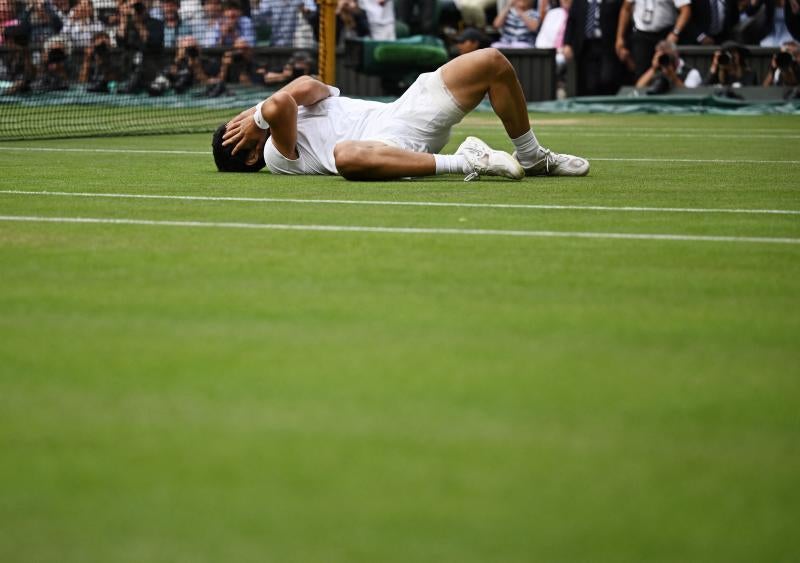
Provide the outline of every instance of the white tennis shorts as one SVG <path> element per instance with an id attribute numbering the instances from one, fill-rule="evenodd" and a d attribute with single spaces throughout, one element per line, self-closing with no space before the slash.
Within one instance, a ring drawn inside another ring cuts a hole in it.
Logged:
<path id="1" fill-rule="evenodd" d="M 466 114 L 458 105 L 441 77 L 441 68 L 433 72 L 421 74 L 401 97 L 380 110 L 377 119 L 371 119 L 364 132 L 362 139 L 380 141 L 401 148 L 417 152 L 437 153 L 449 142 L 451 128 L 460 122 Z"/>

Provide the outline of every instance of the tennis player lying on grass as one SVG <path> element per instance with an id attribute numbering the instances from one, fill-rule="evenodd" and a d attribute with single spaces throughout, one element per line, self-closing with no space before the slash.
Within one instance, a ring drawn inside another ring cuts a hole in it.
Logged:
<path id="1" fill-rule="evenodd" d="M 256 172 L 265 166 L 274 174 L 339 174 L 350 180 L 374 180 L 438 174 L 465 174 L 468 181 L 484 175 L 521 179 L 524 175 L 581 176 L 588 174 L 589 162 L 582 158 L 553 152 L 540 146 L 530 126 L 525 99 L 514 69 L 507 59 L 496 49 L 484 49 L 457 57 L 431 73 L 422 74 L 398 100 L 388 104 L 340 97 L 337 89 L 309 77 L 300 77 L 253 108 L 244 111 L 215 132 L 211 146 L 219 171 Z M 437 154 L 449 140 L 451 128 L 480 103 L 487 93 L 495 111 L 516 148 L 514 155 L 492 149 L 480 139 L 468 137 L 453 155 Z"/>

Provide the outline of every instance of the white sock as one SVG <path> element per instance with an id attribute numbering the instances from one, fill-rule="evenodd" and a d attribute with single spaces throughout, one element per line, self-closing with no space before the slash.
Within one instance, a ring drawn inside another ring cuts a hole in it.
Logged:
<path id="1" fill-rule="evenodd" d="M 512 142 L 516 148 L 518 160 L 525 166 L 534 164 L 538 159 L 538 153 L 540 146 L 532 130 L 530 130 L 518 138 L 512 140 Z"/>
<path id="2" fill-rule="evenodd" d="M 436 170 L 435 175 L 448 174 L 465 174 L 471 170 L 464 156 L 459 154 L 451 155 L 434 154 Z"/>

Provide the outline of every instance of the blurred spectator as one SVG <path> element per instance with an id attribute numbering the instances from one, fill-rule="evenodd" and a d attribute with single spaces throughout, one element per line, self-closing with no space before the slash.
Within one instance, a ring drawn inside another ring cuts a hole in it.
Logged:
<path id="1" fill-rule="evenodd" d="M 316 43 L 316 35 L 319 31 L 312 28 L 310 21 L 319 21 L 316 17 L 317 7 L 315 0 L 304 0 L 298 11 L 296 24 L 292 42 L 292 45 L 299 48 L 313 48 Z"/>
<path id="2" fill-rule="evenodd" d="M 369 24 L 366 13 L 359 6 L 356 0 L 338 0 L 336 9 L 337 19 L 337 41 L 341 43 L 346 39 L 353 38 L 370 37 L 370 31 Z"/>
<path id="3" fill-rule="evenodd" d="M 59 33 L 63 26 L 63 22 L 58 12 L 49 0 L 29 0 L 28 6 L 24 11 L 20 19 L 20 24 L 27 32 L 29 36 L 30 46 L 33 51 L 42 48 L 47 39 Z"/>
<path id="4" fill-rule="evenodd" d="M 68 13 L 69 13 L 74 2 L 71 2 L 71 0 L 51 0 L 52 5 L 62 21 L 64 22 Z"/>
<path id="5" fill-rule="evenodd" d="M 569 10 L 569 16 L 564 35 L 564 55 L 567 60 L 574 60 L 577 77 L 577 95 L 614 95 L 622 82 L 626 64 L 632 66 L 633 61 L 629 53 L 625 52 L 626 57 L 622 62 L 615 51 L 615 41 L 619 16 L 624 0 L 609 0 L 602 2 L 595 0 L 573 0 Z"/>
<path id="6" fill-rule="evenodd" d="M 740 20 L 738 0 L 693 0 L 691 20 L 686 29 L 686 34 L 699 44 L 704 45 L 715 45 L 731 38 L 734 29 Z"/>
<path id="7" fill-rule="evenodd" d="M 468 54 L 466 53 L 472 52 L 484 47 L 488 44 L 488 40 L 482 32 L 475 28 L 466 28 L 462 33 L 455 37 L 454 42 L 459 55 Z"/>
<path id="8" fill-rule="evenodd" d="M 377 40 L 396 40 L 395 23 L 395 8 L 393 0 L 359 0 L 359 4 L 361 8 L 366 14 L 371 38 Z"/>
<path id="9" fill-rule="evenodd" d="M 255 63 L 251 46 L 244 38 L 238 38 L 234 43 L 233 48 L 224 53 L 218 74 L 209 80 L 210 85 L 206 91 L 206 95 L 210 97 L 216 97 L 227 93 L 226 84 L 238 84 L 247 86 L 263 83 L 262 75 L 258 73 L 257 65 Z"/>
<path id="10" fill-rule="evenodd" d="M 16 9 L 13 0 L 0 0 L 0 46 L 4 45 L 5 41 L 5 35 L 4 33 L 5 29 L 18 26 L 20 22 L 16 16 Z"/>
<path id="11" fill-rule="evenodd" d="M 11 25 L 3 28 L 3 45 L 6 49 L 0 68 L 0 79 L 10 85 L 2 92 L 7 95 L 28 92 L 35 73 L 29 45 L 29 39 L 27 31 L 21 25 Z"/>
<path id="12" fill-rule="evenodd" d="M 297 23 L 297 14 L 303 7 L 303 0 L 261 0 L 260 4 L 255 12 L 257 18 L 270 26 L 271 30 L 270 45 L 278 47 L 291 47 L 293 43 L 293 38 Z"/>
<path id="13" fill-rule="evenodd" d="M 566 96 L 564 86 L 566 71 L 566 58 L 564 52 L 564 38 L 572 0 L 560 0 L 559 6 L 550 8 L 547 12 L 543 20 L 536 38 L 535 47 L 543 49 L 556 49 L 556 75 L 561 98 Z"/>
<path id="14" fill-rule="evenodd" d="M 763 82 L 763 86 L 792 86 L 797 87 L 800 83 L 800 45 L 795 41 L 790 41 L 781 46 L 781 51 L 773 56 L 770 67 L 770 71 L 766 76 Z"/>
<path id="15" fill-rule="evenodd" d="M 490 7 L 495 5 L 496 0 L 455 0 L 455 4 L 460 12 L 464 25 L 477 28 L 485 28 L 487 23 L 486 16 L 486 10 Z"/>
<path id="16" fill-rule="evenodd" d="M 191 35 L 195 37 L 202 48 L 212 47 L 216 46 L 219 42 L 222 19 L 222 7 L 221 0 L 203 0 L 202 7 L 202 14 L 198 17 L 193 18 L 191 22 Z"/>
<path id="17" fill-rule="evenodd" d="M 111 45 L 109 34 L 105 30 L 94 34 L 89 45 L 85 50 L 83 62 L 79 75 L 79 83 L 86 83 L 86 92 L 104 93 L 109 92 L 109 83 L 116 78 L 113 73 Z"/>
<path id="18" fill-rule="evenodd" d="M 83 50 L 91 44 L 92 38 L 95 34 L 104 30 L 103 24 L 95 18 L 95 12 L 92 0 L 79 0 L 72 9 L 67 16 L 63 30 L 63 34 L 67 36 L 72 44 L 73 48 Z"/>
<path id="19" fill-rule="evenodd" d="M 405 23 L 409 28 L 411 34 L 436 35 L 438 23 L 437 12 L 437 0 L 395 0 L 395 15 L 397 19 Z"/>
<path id="20" fill-rule="evenodd" d="M 784 9 L 784 15 L 787 28 L 794 39 L 800 41 L 800 0 L 787 0 Z"/>
<path id="21" fill-rule="evenodd" d="M 116 35 L 117 45 L 124 49 L 129 59 L 130 74 L 126 86 L 121 90 L 125 93 L 133 93 L 141 91 L 152 81 L 159 69 L 159 61 L 163 46 L 163 22 L 150 16 L 142 0 L 130 0 L 120 6 L 120 22 Z"/>
<path id="22" fill-rule="evenodd" d="M 162 4 L 164 31 L 164 47 L 169 48 L 175 48 L 178 44 L 180 39 L 192 35 L 192 30 L 191 26 L 183 22 L 180 13 L 180 4 L 179 0 L 164 0 Z"/>
<path id="23" fill-rule="evenodd" d="M 159 96 L 172 89 L 178 94 L 186 93 L 192 87 L 205 85 L 208 81 L 208 73 L 203 65 L 197 40 L 190 36 L 179 39 L 173 62 L 149 85 L 148 93 L 152 96 Z"/>
<path id="24" fill-rule="evenodd" d="M 306 51 L 297 51 L 291 57 L 280 71 L 268 71 L 264 68 L 260 68 L 256 71 L 263 76 L 264 84 L 272 86 L 282 86 L 301 76 L 310 75 L 314 73 L 313 59 Z"/>
<path id="25" fill-rule="evenodd" d="M 336 31 L 337 43 L 342 44 L 345 39 L 353 38 L 370 37 L 370 32 L 369 23 L 366 14 L 359 6 L 356 0 L 338 0 L 336 10 L 337 21 L 336 22 Z M 317 11 L 309 17 L 309 22 L 316 33 L 316 39 L 319 40 L 318 36 L 319 24 L 319 13 Z"/>
<path id="26" fill-rule="evenodd" d="M 638 80 L 636 84 L 636 88 L 646 88 L 648 94 L 665 94 L 676 88 L 696 88 L 702 84 L 702 77 L 696 69 L 688 67 L 680 57 L 675 44 L 663 39 L 656 47 L 651 66 Z"/>
<path id="27" fill-rule="evenodd" d="M 707 85 L 717 85 L 733 87 L 748 86 L 755 86 L 758 82 L 755 72 L 750 69 L 747 64 L 748 49 L 734 42 L 730 41 L 725 43 L 714 53 L 709 73 L 704 82 Z"/>
<path id="28" fill-rule="evenodd" d="M 650 67 L 656 44 L 663 38 L 677 45 L 681 33 L 688 24 L 691 16 L 690 0 L 625 0 L 620 10 L 615 45 L 616 52 L 621 61 L 625 61 L 628 55 L 632 55 L 635 67 L 635 74 L 637 78 Z M 625 37 L 632 18 L 633 28 L 630 39 L 630 51 Z"/>
<path id="29" fill-rule="evenodd" d="M 534 9 L 534 0 L 511 0 L 495 18 L 493 25 L 501 34 L 499 41 L 494 42 L 491 46 L 499 48 L 533 48 L 542 17 L 545 15 L 547 3 L 543 0 L 539 1 L 540 10 Z"/>
<path id="30" fill-rule="evenodd" d="M 778 47 L 788 41 L 792 40 L 792 36 L 787 28 L 785 4 L 785 0 L 775 0 L 767 5 L 767 22 L 766 35 L 760 42 L 761 47 Z"/>
<path id="31" fill-rule="evenodd" d="M 203 6 L 201 0 L 181 0 L 179 6 L 179 12 L 180 20 L 192 29 L 195 22 L 203 19 Z"/>
<path id="32" fill-rule="evenodd" d="M 254 46 L 255 42 L 255 34 L 252 22 L 249 17 L 243 15 L 240 3 L 236 0 L 227 0 L 223 6 L 223 14 L 220 26 L 220 33 L 219 44 L 226 47 L 233 46 L 238 39 L 242 39 L 250 46 Z"/>
<path id="33" fill-rule="evenodd" d="M 58 35 L 47 40 L 43 46 L 41 63 L 38 70 L 36 79 L 31 83 L 31 89 L 35 92 L 47 92 L 68 89 L 68 77 L 67 62 L 71 52 L 71 46 L 66 36 Z"/>

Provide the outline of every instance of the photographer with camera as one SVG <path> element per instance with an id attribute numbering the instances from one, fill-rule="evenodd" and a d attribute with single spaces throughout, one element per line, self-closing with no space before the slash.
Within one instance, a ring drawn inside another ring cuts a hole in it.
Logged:
<path id="1" fill-rule="evenodd" d="M 196 39 L 190 36 L 179 39 L 174 62 L 151 83 L 148 91 L 151 96 L 161 95 L 172 87 L 178 95 L 184 93 L 196 85 L 205 85 L 208 81 L 208 75 L 200 57 L 200 50 Z"/>
<path id="2" fill-rule="evenodd" d="M 94 34 L 90 43 L 85 52 L 82 66 L 79 75 L 78 82 L 86 84 L 86 92 L 101 93 L 109 93 L 109 82 L 114 80 L 110 37 L 107 32 L 101 31 Z"/>
<path id="3" fill-rule="evenodd" d="M 748 49 L 732 41 L 726 42 L 714 53 L 709 73 L 704 82 L 705 85 L 717 85 L 731 87 L 754 86 L 758 85 L 757 76 L 747 65 Z"/>
<path id="4" fill-rule="evenodd" d="M 244 38 L 238 38 L 234 43 L 233 48 L 223 54 L 219 71 L 216 76 L 209 79 L 209 86 L 206 91 L 206 95 L 210 97 L 219 97 L 227 92 L 226 84 L 239 84 L 247 86 L 263 84 L 263 78 L 258 72 L 253 56 L 252 48 Z"/>
<path id="5" fill-rule="evenodd" d="M 29 37 L 26 29 L 19 25 L 7 25 L 2 31 L 4 51 L 2 61 L 0 61 L 0 81 L 9 84 L 1 93 L 9 95 L 28 92 L 32 81 L 35 75 L 35 68 L 32 61 L 31 51 L 29 47 Z"/>
<path id="6" fill-rule="evenodd" d="M 71 46 L 66 36 L 58 35 L 47 40 L 44 45 L 36 79 L 31 84 L 31 89 L 35 92 L 48 92 L 68 89 L 68 77 L 67 64 L 71 50 Z"/>
<path id="7" fill-rule="evenodd" d="M 300 77 L 314 74 L 313 61 L 312 57 L 306 51 L 297 51 L 293 55 L 286 63 L 281 71 L 268 71 L 265 66 L 258 68 L 256 72 L 263 77 L 263 83 L 269 86 L 282 86 Z"/>
<path id="8" fill-rule="evenodd" d="M 150 16 L 143 0 L 129 0 L 120 4 L 120 23 L 116 35 L 117 45 L 125 49 L 129 60 L 128 65 L 131 69 L 127 84 L 121 91 L 125 93 L 136 93 L 141 91 L 153 80 L 159 69 L 159 58 L 163 47 L 164 33 L 163 22 Z"/>
<path id="9" fill-rule="evenodd" d="M 781 47 L 781 51 L 773 56 L 770 67 L 770 71 L 765 78 L 762 85 L 766 87 L 775 86 L 790 86 L 795 87 L 800 84 L 800 62 L 798 62 L 798 56 L 800 56 L 800 45 L 794 41 L 784 43 Z"/>
<path id="10" fill-rule="evenodd" d="M 664 94 L 676 88 L 696 88 L 702 84 L 702 77 L 696 69 L 688 67 L 679 56 L 676 46 L 671 41 L 663 40 L 657 44 L 650 68 L 636 81 L 636 88 L 647 88 L 647 94 Z"/>

